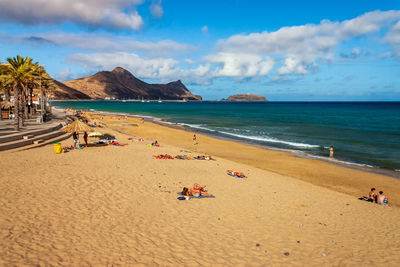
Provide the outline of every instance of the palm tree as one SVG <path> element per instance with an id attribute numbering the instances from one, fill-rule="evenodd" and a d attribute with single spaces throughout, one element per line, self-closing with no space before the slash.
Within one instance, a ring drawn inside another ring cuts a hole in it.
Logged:
<path id="1" fill-rule="evenodd" d="M 19 55 L 15 57 L 11 58 L 7 58 L 8 63 L 10 64 L 6 72 L 6 77 L 8 81 L 12 84 L 14 92 L 15 118 L 14 130 L 19 131 L 24 125 L 24 111 L 26 107 L 26 100 L 27 84 L 34 79 L 34 73 L 36 69 L 36 65 L 32 63 L 33 59 L 26 57 L 24 58 Z"/>
<path id="2" fill-rule="evenodd" d="M 0 92 L 3 92 L 5 96 L 5 99 L 3 100 L 9 101 L 10 99 L 10 98 L 12 87 L 8 81 L 5 74 L 6 74 L 7 70 L 7 64 L 1 63 L 0 64 Z"/>

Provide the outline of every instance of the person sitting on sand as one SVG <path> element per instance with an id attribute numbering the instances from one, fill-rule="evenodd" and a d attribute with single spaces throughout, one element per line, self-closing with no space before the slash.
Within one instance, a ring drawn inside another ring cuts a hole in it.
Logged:
<path id="1" fill-rule="evenodd" d="M 373 202 L 377 203 L 375 202 L 377 202 L 377 196 L 375 192 L 376 189 L 375 188 L 371 188 L 371 192 L 370 190 L 369 195 L 368 201 Z"/>
<path id="2" fill-rule="evenodd" d="M 377 203 L 380 205 L 388 205 L 388 199 L 383 193 L 383 191 L 379 191 L 379 195 L 377 197 Z"/>

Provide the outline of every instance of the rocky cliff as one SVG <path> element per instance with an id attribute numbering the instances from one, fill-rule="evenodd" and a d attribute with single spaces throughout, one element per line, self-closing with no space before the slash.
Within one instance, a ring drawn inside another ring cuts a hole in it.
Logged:
<path id="1" fill-rule="evenodd" d="M 259 101 L 266 102 L 267 100 L 264 96 L 253 94 L 238 94 L 236 95 L 230 96 L 226 99 L 222 99 L 221 101 Z"/>
<path id="2" fill-rule="evenodd" d="M 201 96 L 193 95 L 180 80 L 164 84 L 149 84 L 137 78 L 128 71 L 120 67 L 116 67 L 113 71 L 105 71 L 99 72 L 91 76 L 61 83 L 56 81 L 55 82 L 57 89 L 54 95 L 56 98 L 65 99 L 85 99 L 86 97 L 94 99 L 102 99 L 111 97 L 121 99 L 153 99 L 174 100 L 202 100 Z M 79 91 L 83 95 L 77 95 Z"/>

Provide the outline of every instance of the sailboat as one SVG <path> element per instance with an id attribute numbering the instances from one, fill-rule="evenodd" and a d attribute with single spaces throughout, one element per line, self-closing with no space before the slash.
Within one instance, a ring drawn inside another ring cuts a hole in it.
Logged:
<path id="1" fill-rule="evenodd" d="M 159 98 L 158 103 L 162 103 L 161 98 Z"/>

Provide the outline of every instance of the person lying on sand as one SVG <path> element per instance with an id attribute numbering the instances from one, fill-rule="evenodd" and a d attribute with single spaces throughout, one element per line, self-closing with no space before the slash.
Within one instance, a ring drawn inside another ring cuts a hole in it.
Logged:
<path id="1" fill-rule="evenodd" d="M 227 174 L 233 176 L 235 176 L 241 178 L 247 178 L 247 176 L 242 172 L 235 172 L 231 170 L 227 170 Z"/>
<path id="2" fill-rule="evenodd" d="M 182 191 L 182 195 L 187 196 L 210 196 L 210 194 L 206 192 L 205 187 L 207 186 L 202 186 L 196 183 L 195 183 L 193 188 L 188 188 L 184 187 Z"/>
<path id="3" fill-rule="evenodd" d="M 388 207 L 388 199 L 383 193 L 383 191 L 379 191 L 379 195 L 377 197 L 377 203 L 380 205 L 387 205 Z"/>
<path id="4" fill-rule="evenodd" d="M 203 155 L 198 155 L 197 158 L 199 160 L 214 160 L 211 156 Z"/>
<path id="5" fill-rule="evenodd" d="M 377 196 L 375 192 L 376 189 L 375 188 L 371 188 L 371 192 L 370 190 L 369 195 L 368 201 L 373 202 L 377 203 L 375 202 L 377 202 Z"/>

